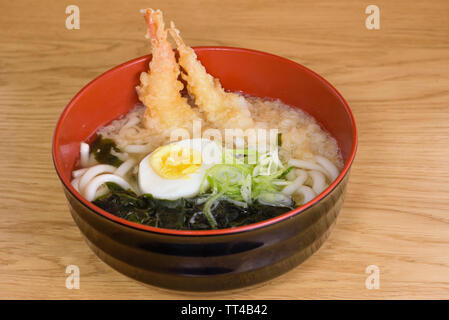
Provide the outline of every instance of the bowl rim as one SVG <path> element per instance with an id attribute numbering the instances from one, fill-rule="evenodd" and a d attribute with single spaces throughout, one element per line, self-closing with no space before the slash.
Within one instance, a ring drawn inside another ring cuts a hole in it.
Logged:
<path id="1" fill-rule="evenodd" d="M 95 213 L 114 222 L 124 226 L 139 230 L 158 234 L 178 236 L 210 236 L 227 235 L 255 230 L 275 224 L 290 218 L 299 214 L 318 203 L 332 192 L 340 183 L 349 172 L 351 166 L 354 160 L 358 144 L 356 123 L 352 112 L 347 102 L 334 86 L 317 73 L 298 63 L 283 57 L 269 53 L 256 50 L 236 47 L 220 46 L 197 46 L 192 47 L 197 53 L 203 51 L 232 51 L 267 56 L 273 59 L 277 59 L 292 66 L 310 74 L 319 80 L 335 94 L 343 105 L 349 117 L 353 133 L 352 142 L 352 148 L 349 157 L 339 175 L 325 190 L 310 201 L 292 210 L 275 217 L 255 223 L 233 228 L 205 230 L 180 230 L 154 227 L 133 222 L 127 220 L 116 216 L 96 206 L 83 197 L 79 192 L 75 190 L 70 181 L 62 176 L 62 166 L 61 162 L 57 157 L 56 142 L 61 130 L 61 124 L 74 104 L 83 93 L 94 83 L 99 79 L 103 77 L 118 71 L 130 65 L 141 62 L 151 57 L 151 54 L 132 59 L 116 66 L 108 70 L 96 77 L 88 83 L 71 99 L 62 112 L 59 117 L 54 132 L 52 142 L 52 156 L 54 165 L 58 176 L 66 190 L 80 203 Z"/>

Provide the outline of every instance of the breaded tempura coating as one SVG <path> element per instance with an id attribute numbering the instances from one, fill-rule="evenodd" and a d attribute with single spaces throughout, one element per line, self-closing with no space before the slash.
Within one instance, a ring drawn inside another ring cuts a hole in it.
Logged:
<path id="1" fill-rule="evenodd" d="M 218 79 L 212 77 L 198 59 L 193 49 L 185 44 L 180 36 L 179 30 L 176 29 L 174 23 L 171 22 L 170 34 L 175 40 L 179 54 L 179 63 L 186 73 L 182 73 L 183 79 L 187 81 L 187 89 L 195 98 L 195 102 L 199 109 L 204 113 L 208 120 L 218 128 L 222 128 L 245 129 L 254 127 L 254 123 L 248 108 L 249 104 L 243 96 L 233 93 L 226 92 L 222 87 Z"/>
<path id="2" fill-rule="evenodd" d="M 180 93 L 184 86 L 178 79 L 180 72 L 179 64 L 176 61 L 174 52 L 171 45 L 167 39 L 167 32 L 164 28 L 163 16 L 161 10 L 146 9 L 140 11 L 145 13 L 143 14 L 148 25 L 148 30 L 146 38 L 151 39 L 152 49 L 152 58 L 149 71 L 141 73 L 140 79 L 141 83 L 137 88 L 139 99 L 146 107 L 144 118 L 145 124 L 148 129 L 160 131 L 164 131 L 176 128 L 191 128 L 192 121 L 199 118 L 188 103 L 186 98 L 182 97 Z"/>

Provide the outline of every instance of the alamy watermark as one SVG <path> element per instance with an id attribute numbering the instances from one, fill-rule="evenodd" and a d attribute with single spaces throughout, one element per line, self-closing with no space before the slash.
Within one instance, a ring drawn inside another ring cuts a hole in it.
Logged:
<path id="1" fill-rule="evenodd" d="M 67 265 L 65 273 L 70 275 L 66 278 L 65 284 L 66 288 L 70 290 L 73 289 L 80 289 L 80 270 L 78 266 L 76 265 Z"/>
<path id="2" fill-rule="evenodd" d="M 237 129 L 226 129 L 222 130 L 211 128 L 202 131 L 201 125 L 202 121 L 194 120 L 191 132 L 184 128 L 177 128 L 171 131 L 170 136 L 170 142 L 174 142 L 192 139 L 191 144 L 204 140 L 216 142 L 203 145 L 201 143 L 193 148 L 184 148 L 174 145 L 170 151 L 170 161 L 184 163 L 203 164 L 212 164 L 221 163 L 230 164 L 237 160 L 233 157 L 226 157 L 222 160 L 222 151 L 220 146 L 225 145 L 228 151 L 232 151 L 236 155 L 244 156 L 244 163 L 251 164 L 255 164 L 258 162 L 257 155 L 266 154 L 277 154 L 280 138 L 278 128 L 266 129 L 261 128 Z M 191 153 L 192 149 L 200 151 L 200 155 L 197 153 Z"/>
<path id="3" fill-rule="evenodd" d="M 380 287 L 380 270 L 378 266 L 374 265 L 370 265 L 366 267 L 365 272 L 365 273 L 370 275 L 365 279 L 365 285 L 366 289 L 370 290 L 375 289 L 379 289 Z"/>
<path id="4" fill-rule="evenodd" d="M 65 25 L 68 30 L 80 29 L 80 10 L 78 6 L 76 5 L 70 5 L 68 6 L 67 6 L 65 11 L 69 16 L 66 18 Z"/>
<path id="5" fill-rule="evenodd" d="M 365 25 L 368 30 L 380 30 L 380 10 L 378 6 L 372 4 L 365 7 L 365 13 L 368 15 L 365 21 Z M 80 8 L 76 5 L 68 5 L 66 8 L 65 13 L 69 15 L 66 19 L 65 25 L 68 30 L 80 29 Z"/>
<path id="6" fill-rule="evenodd" d="M 380 10 L 378 6 L 376 5 L 368 5 L 365 10 L 365 13 L 369 15 L 368 16 L 365 21 L 365 25 L 368 30 L 379 30 L 380 28 Z"/>

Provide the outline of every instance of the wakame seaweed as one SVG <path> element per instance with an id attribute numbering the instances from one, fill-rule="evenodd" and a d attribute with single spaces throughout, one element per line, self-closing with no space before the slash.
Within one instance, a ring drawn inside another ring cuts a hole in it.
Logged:
<path id="1" fill-rule="evenodd" d="M 92 151 L 96 160 L 100 163 L 112 165 L 116 167 L 120 166 L 124 162 L 116 156 L 112 154 L 112 151 L 119 152 L 121 151 L 116 145 L 116 144 L 112 139 L 104 138 L 100 135 L 93 141 L 91 147 Z"/>
<path id="2" fill-rule="evenodd" d="M 146 225 L 163 228 L 186 230 L 203 230 L 211 228 L 206 217 L 203 213 L 204 204 L 197 204 L 199 198 L 204 198 L 204 196 L 191 198 L 183 198 L 176 200 L 162 200 L 153 198 L 150 194 L 146 194 L 138 196 L 133 192 L 129 190 L 125 190 L 116 184 L 108 181 L 106 184 L 109 190 L 107 194 L 96 199 L 93 203 L 104 210 L 127 220 Z M 280 215 L 293 209 L 292 207 L 277 207 L 255 203 L 245 208 L 239 206 L 225 200 L 222 200 L 211 210 L 216 220 L 218 229 L 237 227 L 269 219 Z"/>

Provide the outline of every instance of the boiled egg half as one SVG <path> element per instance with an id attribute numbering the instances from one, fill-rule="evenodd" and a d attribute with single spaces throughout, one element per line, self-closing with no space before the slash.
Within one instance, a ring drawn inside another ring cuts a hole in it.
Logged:
<path id="1" fill-rule="evenodd" d="M 175 200 L 184 197 L 192 197 L 198 194 L 207 169 L 214 165 L 222 161 L 222 151 L 221 146 L 209 139 L 186 139 L 159 147 L 143 159 L 139 164 L 138 181 L 141 192 L 146 194 L 150 194 L 159 199 Z"/>

